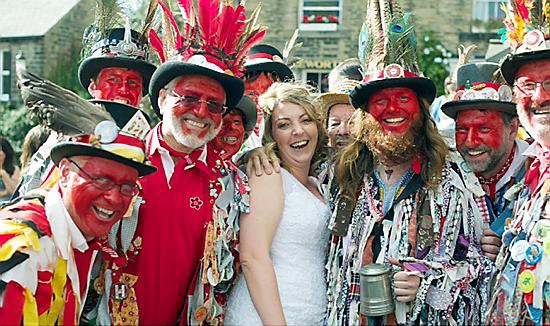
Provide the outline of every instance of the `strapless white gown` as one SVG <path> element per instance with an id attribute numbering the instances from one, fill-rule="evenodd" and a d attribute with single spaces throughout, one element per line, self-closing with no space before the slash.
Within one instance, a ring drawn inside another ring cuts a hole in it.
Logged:
<path id="1" fill-rule="evenodd" d="M 329 215 L 329 208 L 313 194 L 286 170 L 281 169 L 285 196 L 283 215 L 272 243 L 271 255 L 275 271 L 284 314 L 288 325 L 320 325 L 324 322 L 327 299 L 325 271 L 326 254 L 329 238 L 329 232 L 327 227 Z M 244 276 L 242 273 L 229 296 L 226 312 L 225 325 L 262 325 L 249 294 Z"/>

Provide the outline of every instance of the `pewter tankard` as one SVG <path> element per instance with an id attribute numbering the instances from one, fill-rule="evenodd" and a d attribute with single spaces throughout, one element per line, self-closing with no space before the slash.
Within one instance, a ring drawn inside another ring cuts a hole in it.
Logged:
<path id="1" fill-rule="evenodd" d="M 388 315 L 394 311 L 394 302 L 392 292 L 391 280 L 390 278 L 391 274 L 390 269 L 381 264 L 371 264 L 360 269 L 360 312 L 361 314 L 369 317 L 382 316 Z"/>

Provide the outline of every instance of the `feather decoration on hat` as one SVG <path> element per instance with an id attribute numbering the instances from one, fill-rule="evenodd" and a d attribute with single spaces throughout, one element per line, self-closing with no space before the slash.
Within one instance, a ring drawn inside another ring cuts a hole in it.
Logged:
<path id="1" fill-rule="evenodd" d="M 180 29 L 169 8 L 163 0 L 158 1 L 164 13 L 168 18 L 162 30 L 165 61 L 174 56 L 169 54 L 166 47 L 172 47 L 174 52 L 181 56 L 184 61 L 196 54 L 209 54 L 219 59 L 237 76 L 242 76 L 241 70 L 244 58 L 252 46 L 259 42 L 265 35 L 265 28 L 256 23 L 261 6 L 257 6 L 248 19 L 245 14 L 244 1 L 234 8 L 229 0 L 225 0 L 221 3 L 217 0 L 198 0 L 197 8 L 193 5 L 193 0 L 176 0 L 184 19 L 184 28 Z M 173 33 L 175 41 L 167 46 L 167 40 L 164 35 Z"/>
<path id="2" fill-rule="evenodd" d="M 404 14 L 397 0 L 368 0 L 367 5 L 367 15 L 359 36 L 359 49 L 358 56 L 364 67 L 367 74 L 377 71 L 382 71 L 386 65 L 393 64 L 398 64 L 406 70 L 413 72 L 419 72 L 418 62 L 417 64 L 416 41 L 412 20 L 410 13 Z"/>
<path id="3" fill-rule="evenodd" d="M 456 84 L 457 80 L 457 78 L 458 68 L 469 63 L 470 59 L 477 47 L 476 45 L 470 45 L 466 47 L 465 46 L 461 44 L 459 46 L 457 50 L 458 56 L 458 60 L 454 71 L 451 77 L 452 84 Z"/>
<path id="4" fill-rule="evenodd" d="M 533 30 L 540 30 L 545 35 L 550 35 L 550 1 L 546 0 L 509 0 L 508 4 L 502 3 L 501 8 L 505 15 L 504 21 L 505 28 L 498 33 L 502 35 L 502 41 L 508 40 L 510 46 L 514 51 L 521 46 L 527 33 Z"/>
<path id="5" fill-rule="evenodd" d="M 287 66 L 291 68 L 298 63 L 303 60 L 293 55 L 294 51 L 302 47 L 303 43 L 302 42 L 298 43 L 295 42 L 297 41 L 299 34 L 299 29 L 296 29 L 291 37 L 285 44 L 285 46 L 282 52 L 283 60 L 283 61 Z"/>
<path id="6" fill-rule="evenodd" d="M 147 38 L 152 27 L 153 27 L 154 19 L 157 13 L 157 9 L 159 4 L 159 0 L 150 0 L 147 12 L 145 17 L 143 26 L 140 33 L 141 34 L 140 38 L 140 42 L 144 44 L 146 43 L 147 39 Z"/>
<path id="7" fill-rule="evenodd" d="M 125 25 L 121 14 L 123 7 L 120 0 L 96 0 L 95 18 L 93 23 L 85 29 L 82 42 L 83 43 L 82 56 L 84 58 L 90 55 L 93 47 L 96 43 L 107 35 L 108 35 L 108 31 L 118 26 Z"/>
<path id="8" fill-rule="evenodd" d="M 105 120 L 114 121 L 111 115 L 101 106 L 93 104 L 83 99 L 74 93 L 38 76 L 27 71 L 23 60 L 16 60 L 16 66 L 17 84 L 20 90 L 23 101 L 31 113 L 37 117 L 41 123 L 51 129 L 66 135 L 93 134 L 95 128 L 98 123 Z"/>

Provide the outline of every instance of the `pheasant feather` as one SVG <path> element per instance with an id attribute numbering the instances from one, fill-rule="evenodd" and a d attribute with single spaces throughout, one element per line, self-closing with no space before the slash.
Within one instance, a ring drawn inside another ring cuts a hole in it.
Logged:
<path id="1" fill-rule="evenodd" d="M 21 61 L 17 59 L 16 68 L 17 84 L 20 90 L 23 101 L 31 113 L 37 117 L 41 123 L 51 129 L 66 135 L 93 134 L 96 125 L 101 121 L 108 120 L 114 121 L 110 114 L 101 106 L 95 105 L 84 100 L 74 93 L 38 76 L 27 71 Z"/>

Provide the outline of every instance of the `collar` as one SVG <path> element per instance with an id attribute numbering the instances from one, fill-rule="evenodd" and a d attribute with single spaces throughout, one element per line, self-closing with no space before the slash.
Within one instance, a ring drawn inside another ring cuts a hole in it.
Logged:
<path id="1" fill-rule="evenodd" d="M 87 240 L 75 224 L 70 216 L 63 203 L 59 187 L 53 187 L 48 193 L 45 200 L 45 207 L 46 215 L 51 227 L 52 234 L 52 238 L 56 246 L 61 257 L 65 260 L 72 259 L 72 248 L 82 252 L 86 251 L 88 248 Z"/>
<path id="2" fill-rule="evenodd" d="M 515 152 L 513 160 L 510 166 L 506 172 L 497 182 L 496 187 L 496 191 L 499 191 L 503 187 L 508 184 L 511 178 L 517 177 L 519 172 L 524 166 L 527 158 L 524 153 L 530 145 L 527 142 L 516 138 L 515 143 L 516 143 L 515 148 Z"/>
<path id="3" fill-rule="evenodd" d="M 165 148 L 161 145 L 160 137 L 162 122 L 149 131 L 147 139 L 147 154 L 149 158 L 158 152 L 160 156 L 168 186 L 171 188 L 170 183 L 171 178 L 174 172 L 175 167 L 175 163 L 170 154 L 169 150 Z M 207 145 L 204 145 L 201 152 L 196 159 L 196 160 L 201 162 L 207 165 L 207 153 L 208 155 Z M 188 165 L 186 167 L 192 168 L 194 165 L 193 160 L 188 156 L 187 161 Z M 197 149 L 190 154 L 191 158 L 193 153 L 201 150 L 202 149 Z"/>

